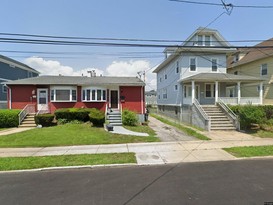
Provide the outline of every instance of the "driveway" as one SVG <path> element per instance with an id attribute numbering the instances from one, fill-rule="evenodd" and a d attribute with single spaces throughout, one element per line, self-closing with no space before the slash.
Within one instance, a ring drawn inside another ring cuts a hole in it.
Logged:
<path id="1" fill-rule="evenodd" d="M 183 132 L 174 127 L 161 122 L 153 117 L 149 116 L 149 125 L 152 129 L 156 131 L 157 137 L 159 137 L 162 142 L 182 141 L 189 141 L 198 140 L 197 138 L 190 136 L 187 135 Z"/>

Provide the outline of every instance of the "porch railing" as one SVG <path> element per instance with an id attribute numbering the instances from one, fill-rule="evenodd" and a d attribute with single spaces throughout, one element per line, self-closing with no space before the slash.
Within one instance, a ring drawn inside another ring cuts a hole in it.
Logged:
<path id="1" fill-rule="evenodd" d="M 35 113 L 35 104 L 27 104 L 23 109 L 18 115 L 19 119 L 19 126 L 21 123 L 27 115 L 31 113 Z"/>
<path id="2" fill-rule="evenodd" d="M 41 114 L 50 113 L 48 105 L 42 105 L 41 107 L 36 114 L 37 115 Z"/>
<path id="3" fill-rule="evenodd" d="M 234 105 L 243 104 L 252 104 L 259 105 L 260 103 L 260 98 L 258 97 L 241 97 L 240 99 L 240 103 L 238 97 L 221 97 L 218 99 L 220 99 L 226 104 Z"/>
<path id="4" fill-rule="evenodd" d="M 217 103 L 218 103 L 218 104 L 227 115 L 228 113 L 229 118 L 233 121 L 233 123 L 238 131 L 239 129 L 240 131 L 240 124 L 238 116 L 226 105 L 228 104 L 226 104 L 221 100 L 223 99 L 219 99 Z"/>
<path id="5" fill-rule="evenodd" d="M 203 118 L 204 121 L 207 122 L 207 128 L 209 132 L 211 128 L 211 121 L 210 117 L 209 117 L 201 106 L 197 99 L 195 97 L 193 104 L 193 105 L 199 113 Z"/>

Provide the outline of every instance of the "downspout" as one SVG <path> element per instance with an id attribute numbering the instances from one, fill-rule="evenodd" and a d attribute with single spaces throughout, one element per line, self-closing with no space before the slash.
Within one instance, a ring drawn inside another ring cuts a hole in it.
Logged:
<path id="1" fill-rule="evenodd" d="M 8 109 L 11 109 L 12 105 L 11 107 L 11 88 L 9 86 L 5 86 L 8 88 L 8 94 L 7 92 L 8 97 L 7 95 L 8 99 Z"/>

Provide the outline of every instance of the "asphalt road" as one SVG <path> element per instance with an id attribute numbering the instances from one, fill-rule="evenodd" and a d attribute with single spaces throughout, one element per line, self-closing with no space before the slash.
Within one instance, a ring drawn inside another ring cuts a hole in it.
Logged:
<path id="1" fill-rule="evenodd" d="M 264 160 L 254 160 L 215 162 L 195 163 L 185 163 L 174 165 L 135 167 L 100 168 L 92 169 L 64 170 L 16 173 L 4 173 L 0 174 L 0 204 L 3 205 L 39 205 L 48 204 L 57 205 L 61 204 L 70 205 L 86 204 L 87 205 L 120 205 L 124 204 L 145 205 L 178 205 L 188 204 L 201 205 L 205 204 L 214 205 L 237 204 L 235 205 L 263 204 L 267 202 L 273 201 L 273 159 L 268 159 Z"/>

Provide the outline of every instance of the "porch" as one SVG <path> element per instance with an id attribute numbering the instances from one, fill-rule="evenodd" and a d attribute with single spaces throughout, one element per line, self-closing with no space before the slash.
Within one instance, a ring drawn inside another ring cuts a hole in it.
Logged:
<path id="1" fill-rule="evenodd" d="M 188 105 L 192 105 L 196 98 L 201 105 L 212 105 L 221 102 L 227 104 L 235 105 L 242 104 L 249 104 L 258 105 L 263 104 L 263 80 L 255 77 L 249 76 L 235 75 L 223 73 L 201 73 L 188 77 L 179 81 L 183 86 L 183 104 Z M 242 94 L 242 88 L 250 84 L 257 84 L 258 89 L 256 93 L 250 95 L 249 96 L 247 92 Z"/>

